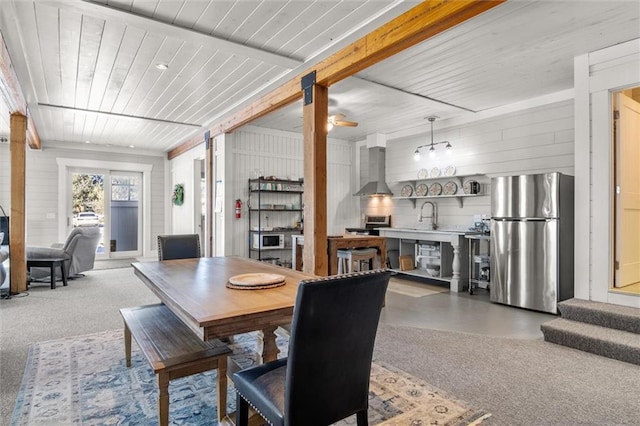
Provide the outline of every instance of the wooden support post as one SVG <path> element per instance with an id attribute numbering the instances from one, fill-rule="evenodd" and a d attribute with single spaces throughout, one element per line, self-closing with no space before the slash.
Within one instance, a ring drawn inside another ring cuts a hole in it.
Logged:
<path id="1" fill-rule="evenodd" d="M 27 291 L 25 231 L 25 209 L 26 143 L 27 117 L 20 113 L 12 113 L 10 120 L 11 179 L 11 202 L 10 225 L 10 293 L 14 294 Z"/>
<path id="2" fill-rule="evenodd" d="M 303 268 L 305 272 L 323 276 L 328 275 L 327 232 L 327 131 L 328 109 L 328 87 L 313 84 L 311 88 L 312 102 L 303 107 L 304 174 L 304 235 Z"/>

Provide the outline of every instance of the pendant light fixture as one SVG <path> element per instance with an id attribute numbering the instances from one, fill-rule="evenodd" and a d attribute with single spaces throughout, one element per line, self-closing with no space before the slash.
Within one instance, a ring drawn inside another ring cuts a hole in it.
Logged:
<path id="1" fill-rule="evenodd" d="M 436 154 L 435 145 L 446 144 L 445 149 L 448 154 L 452 151 L 452 147 L 449 141 L 434 142 L 434 136 L 433 123 L 438 117 L 434 116 L 427 117 L 431 125 L 431 140 L 430 144 L 425 144 L 417 147 L 414 153 L 414 161 L 420 161 L 421 157 L 420 149 L 424 148 L 429 147 L 429 156 L 434 158 Z"/>

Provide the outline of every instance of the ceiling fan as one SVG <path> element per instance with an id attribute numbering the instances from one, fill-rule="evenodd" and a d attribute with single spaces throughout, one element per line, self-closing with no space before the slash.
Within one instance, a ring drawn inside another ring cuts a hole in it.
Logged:
<path id="1" fill-rule="evenodd" d="M 349 121 L 343 120 L 345 117 L 345 115 L 341 113 L 335 115 L 329 116 L 328 121 L 327 130 L 329 131 L 335 126 L 355 127 L 358 126 L 358 123 L 353 121 Z"/>

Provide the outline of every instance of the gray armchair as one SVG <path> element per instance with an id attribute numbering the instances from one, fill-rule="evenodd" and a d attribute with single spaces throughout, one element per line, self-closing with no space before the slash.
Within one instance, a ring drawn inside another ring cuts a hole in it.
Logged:
<path id="1" fill-rule="evenodd" d="M 0 287 L 3 287 L 4 285 L 5 280 L 8 274 L 3 264 L 5 260 L 9 258 L 9 254 L 8 250 L 0 249 Z"/>
<path id="2" fill-rule="evenodd" d="M 28 260 L 37 260 L 51 258 L 66 258 L 65 267 L 68 278 L 73 278 L 79 276 L 83 272 L 93 269 L 95 258 L 96 249 L 100 239 L 100 228 L 96 227 L 73 228 L 64 244 L 55 244 L 50 247 L 26 247 L 26 256 Z M 49 270 L 45 268 L 31 268 L 31 279 L 38 279 L 46 277 L 50 274 Z"/>

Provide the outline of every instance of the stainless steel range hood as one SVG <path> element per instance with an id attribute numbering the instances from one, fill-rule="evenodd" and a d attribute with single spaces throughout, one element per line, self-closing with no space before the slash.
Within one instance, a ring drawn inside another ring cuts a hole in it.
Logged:
<path id="1" fill-rule="evenodd" d="M 385 148 L 379 147 L 373 147 L 368 149 L 369 159 L 369 176 L 368 174 L 369 182 L 353 195 L 358 196 L 370 196 L 393 195 L 385 181 Z"/>

